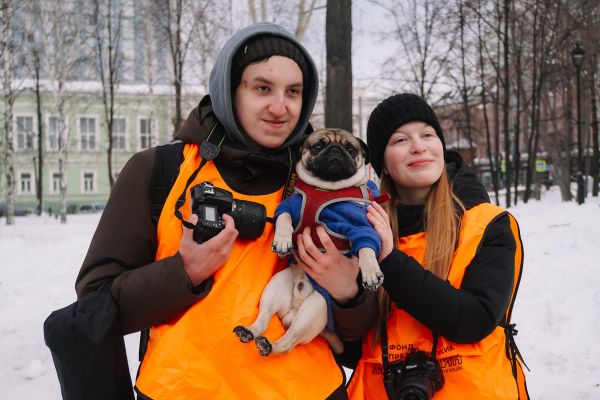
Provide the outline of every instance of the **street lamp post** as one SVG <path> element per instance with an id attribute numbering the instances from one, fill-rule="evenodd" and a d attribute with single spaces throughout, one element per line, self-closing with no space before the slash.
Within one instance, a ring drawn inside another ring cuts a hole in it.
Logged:
<path id="1" fill-rule="evenodd" d="M 578 153 L 577 188 L 577 201 L 580 205 L 584 203 L 585 199 L 585 192 L 583 176 L 583 147 L 581 127 L 581 107 L 580 84 L 580 72 L 585 52 L 578 42 L 575 47 L 571 52 L 572 61 L 576 68 L 577 86 L 577 124 L 578 146 Z"/>

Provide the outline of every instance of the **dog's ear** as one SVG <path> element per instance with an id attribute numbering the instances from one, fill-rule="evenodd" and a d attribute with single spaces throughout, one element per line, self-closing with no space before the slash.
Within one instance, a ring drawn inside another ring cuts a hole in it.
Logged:
<path id="1" fill-rule="evenodd" d="M 294 155 L 298 161 L 302 156 L 302 153 L 306 144 L 306 142 L 310 134 L 310 133 L 306 133 L 302 138 L 297 144 L 298 145 L 294 146 L 295 153 Z M 313 133 L 312 126 L 311 128 L 310 127 L 311 131 L 309 132 Z"/>
<path id="2" fill-rule="evenodd" d="M 370 154 L 370 150 L 367 144 L 361 139 L 357 137 L 357 139 L 360 143 L 362 149 L 364 161 L 365 166 L 366 165 L 370 163 L 370 158 L 371 158 Z"/>

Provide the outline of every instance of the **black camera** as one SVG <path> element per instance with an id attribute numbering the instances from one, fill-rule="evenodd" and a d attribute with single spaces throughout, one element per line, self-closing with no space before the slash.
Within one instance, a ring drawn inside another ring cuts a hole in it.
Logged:
<path id="1" fill-rule="evenodd" d="M 404 361 L 390 364 L 390 370 L 386 375 L 387 384 L 393 383 L 394 400 L 425 400 L 433 398 L 434 394 L 442 388 L 445 382 L 442 370 L 437 360 L 429 357 L 427 352 L 414 350 L 407 354 Z"/>
<path id="2" fill-rule="evenodd" d="M 221 188 L 216 187 L 211 183 L 206 181 L 191 188 L 192 212 L 198 216 L 198 221 L 195 227 L 193 237 L 196 242 L 201 243 L 215 236 L 225 227 L 225 223 L 221 215 L 228 214 L 233 218 L 240 237 L 246 239 L 256 239 L 262 235 L 266 221 L 266 208 L 261 204 L 254 202 L 234 199 L 232 193 Z"/>

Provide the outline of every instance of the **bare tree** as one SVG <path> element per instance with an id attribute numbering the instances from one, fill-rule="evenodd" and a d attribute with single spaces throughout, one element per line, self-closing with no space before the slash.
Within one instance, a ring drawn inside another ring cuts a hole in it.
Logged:
<path id="1" fill-rule="evenodd" d="M 113 127 L 115 111 L 115 92 L 121 78 L 122 59 L 121 46 L 123 15 L 123 10 L 126 5 L 125 1 L 118 5 L 112 0 L 94 0 L 94 10 L 93 17 L 95 34 L 96 60 L 97 71 L 102 85 L 102 98 L 104 113 L 104 121 L 106 126 L 108 143 L 107 152 L 107 167 L 109 184 L 112 189 L 114 183 L 113 164 Z"/>
<path id="2" fill-rule="evenodd" d="M 258 19 L 256 10 L 257 6 L 255 1 L 253 0 L 248 0 L 248 7 L 250 14 L 250 16 L 252 23 L 256 23 L 260 21 L 266 21 L 267 19 L 268 10 L 267 5 L 267 1 L 265 0 L 261 0 L 259 9 L 260 13 L 260 19 Z"/>
<path id="3" fill-rule="evenodd" d="M 195 40 L 202 40 L 199 34 L 207 30 L 197 28 L 203 24 L 212 25 L 215 21 L 211 20 L 212 2 L 207 0 L 196 1 L 186 0 L 157 0 L 155 4 L 155 18 L 159 28 L 166 38 L 172 64 L 173 82 L 175 93 L 175 104 L 174 131 L 176 132 L 180 129 L 182 121 L 182 86 L 185 73 L 184 69 Z M 211 36 L 203 40 L 212 40 Z"/>
<path id="4" fill-rule="evenodd" d="M 471 160 L 474 160 L 476 155 L 473 138 L 472 120 L 470 102 L 470 95 L 472 91 L 472 86 L 468 83 L 467 70 L 467 58 L 470 58 L 467 54 L 465 31 L 467 22 L 466 19 L 466 12 L 464 4 L 464 0 L 457 0 L 456 4 L 458 15 L 457 19 L 459 31 L 459 39 L 460 79 L 454 79 L 459 90 L 463 108 L 463 113 L 465 121 L 464 126 L 464 134 L 467 139 L 471 156 Z"/>
<path id="5" fill-rule="evenodd" d="M 592 133 L 592 148 L 593 154 L 590 167 L 592 174 L 592 196 L 598 197 L 599 193 L 599 173 L 600 169 L 599 158 L 600 158 L 599 151 L 599 135 L 600 133 L 598 117 L 598 76 L 596 71 L 598 63 L 598 57 L 597 53 L 593 53 L 592 57 L 590 57 L 592 61 L 590 71 L 590 93 L 591 113 L 592 119 L 591 123 Z"/>
<path id="6" fill-rule="evenodd" d="M 514 79 L 515 80 L 514 91 L 515 104 L 513 117 L 514 121 L 513 125 L 514 129 L 513 148 L 513 153 L 512 157 L 514 165 L 513 171 L 514 199 L 513 201 L 515 206 L 518 204 L 519 195 L 518 191 L 519 183 L 521 152 L 520 148 L 521 134 L 521 103 L 523 95 L 523 76 L 525 73 L 522 60 L 523 52 L 523 42 L 525 38 L 523 19 L 514 17 L 525 11 L 517 6 L 516 2 L 512 2 L 512 13 L 513 17 L 511 23 L 511 28 L 512 44 Z"/>
<path id="7" fill-rule="evenodd" d="M 504 0 L 503 7 L 503 19 L 504 25 L 502 42 L 503 42 L 504 73 L 503 80 L 503 96 L 504 94 L 503 113 L 504 141 L 504 146 L 506 169 L 506 193 L 505 206 L 510 207 L 511 203 L 511 199 L 510 195 L 511 187 L 510 148 L 510 136 L 509 132 L 510 126 L 509 122 L 510 114 L 510 75 L 509 54 L 510 50 L 509 43 L 509 25 L 511 5 L 511 0 Z"/>
<path id="8" fill-rule="evenodd" d="M 494 158 L 492 154 L 492 145 L 490 129 L 490 124 L 488 114 L 487 96 L 486 94 L 488 90 L 486 82 L 486 78 L 484 57 L 484 53 L 486 53 L 485 42 L 483 27 L 483 18 L 481 4 L 481 0 L 478 0 L 477 7 L 477 14 L 478 60 L 479 74 L 481 89 L 481 100 L 484 124 L 486 143 L 486 149 L 492 180 L 492 184 L 495 195 L 495 199 L 497 206 L 499 203 L 499 196 L 498 161 L 497 156 Z"/>
<path id="9" fill-rule="evenodd" d="M 208 93 L 209 79 L 209 74 L 219 50 L 220 37 L 224 35 L 226 31 L 225 27 L 219 25 L 216 21 L 225 20 L 217 15 L 224 10 L 213 9 L 209 14 L 211 17 L 211 21 L 207 21 L 197 26 L 197 36 L 199 39 L 195 46 L 197 53 L 194 58 L 194 63 L 199 69 L 199 75 L 202 85 Z"/>
<path id="10" fill-rule="evenodd" d="M 5 183 L 6 224 L 10 225 L 14 224 L 15 194 L 14 148 L 13 135 L 13 106 L 18 93 L 15 87 L 15 72 L 14 68 L 15 40 L 13 33 L 13 19 L 16 12 L 16 2 L 9 0 L 3 0 L 0 4 L 0 32 L 2 32 L 0 39 L 0 54 L 3 67 L 1 84 L 3 93 L 4 111 L 3 115 L 4 127 L 3 169 L 6 182 Z"/>
<path id="11" fill-rule="evenodd" d="M 158 81 L 158 76 L 157 53 L 155 48 L 159 42 L 155 30 L 157 23 L 154 17 L 155 13 L 154 8 L 155 1 L 151 0 L 141 0 L 139 10 L 142 16 L 141 30 L 143 37 L 144 61 L 144 79 L 148 86 L 148 94 L 147 98 L 150 108 L 148 119 L 151 125 L 154 120 L 155 109 L 157 102 L 157 97 L 155 91 L 155 87 Z"/>
<path id="12" fill-rule="evenodd" d="M 33 76 L 34 82 L 33 90 L 36 101 L 37 129 L 37 157 L 34 156 L 34 166 L 36 171 L 35 180 L 37 203 L 36 211 L 37 215 L 41 215 L 43 209 L 44 155 L 44 124 L 42 108 L 42 75 L 44 74 L 42 61 L 45 57 L 45 51 L 43 35 L 43 23 L 40 2 L 32 0 L 23 1 L 23 10 L 27 17 L 23 27 L 24 45 L 22 50 L 27 56 L 26 66 L 30 76 Z"/>
<path id="13" fill-rule="evenodd" d="M 76 0 L 62 0 L 61 7 L 57 7 L 51 2 L 41 2 L 44 31 L 46 54 L 46 73 L 50 84 L 52 96 L 52 114 L 55 119 L 57 136 L 56 143 L 56 150 L 58 154 L 59 197 L 59 211 L 61 223 L 67 223 L 67 181 L 66 177 L 70 140 L 70 131 L 67 119 L 68 102 L 70 97 L 66 89 L 68 80 L 72 78 L 77 69 L 89 64 L 91 51 L 88 40 L 92 33 L 82 19 L 85 15 L 79 12 L 80 2 Z"/>
<path id="14" fill-rule="evenodd" d="M 547 81 L 553 70 L 552 61 L 558 57 L 557 51 L 564 49 L 565 36 L 559 27 L 563 9 L 560 2 L 555 0 L 536 0 L 532 25 L 532 62 L 531 67 L 532 71 L 531 84 L 532 82 L 531 94 L 530 131 L 528 137 L 527 147 L 528 157 L 526 174 L 525 191 L 523 199 L 526 203 L 531 195 L 531 188 L 535 175 L 535 164 L 537 156 L 540 131 L 539 127 L 540 123 L 541 103 Z"/>
<path id="15" fill-rule="evenodd" d="M 600 8 L 596 1 L 586 0 L 579 0 L 576 4 L 579 12 L 575 21 L 577 26 L 586 52 L 586 56 L 585 60 L 588 73 L 587 79 L 589 90 L 589 102 L 591 118 L 591 148 L 592 152 L 591 157 L 586 156 L 587 166 L 586 177 L 592 174 L 592 196 L 597 197 L 599 193 L 599 175 L 600 167 L 599 160 L 600 156 L 599 139 L 600 132 L 598 118 L 598 92 L 600 83 L 598 79 L 598 70 L 600 59 L 600 43 L 598 40 L 598 32 L 600 28 Z"/>
<path id="16" fill-rule="evenodd" d="M 351 48 L 351 36 L 352 28 L 350 0 L 341 0 L 332 2 L 328 2 L 326 20 L 327 75 L 325 113 L 325 125 L 352 131 L 352 71 Z"/>
<path id="17" fill-rule="evenodd" d="M 296 27 L 295 32 L 295 37 L 300 41 L 304 36 L 304 35 L 310 24 L 310 21 L 316 6 L 316 0 L 311 0 L 308 7 L 305 0 L 301 0 L 297 2 L 298 4 L 298 10 Z"/>
<path id="18" fill-rule="evenodd" d="M 182 120 L 182 109 L 181 105 L 182 99 L 183 70 L 184 64 L 191 41 L 193 37 L 192 32 L 194 32 L 197 21 L 194 17 L 191 22 L 183 19 L 184 9 L 184 0 L 161 0 L 156 3 L 157 7 L 158 15 L 157 19 L 166 35 L 172 63 L 173 73 L 173 84 L 175 92 L 175 104 L 174 131 L 176 132 L 180 129 Z M 191 23 L 192 27 L 188 27 L 187 23 Z"/>
<path id="19" fill-rule="evenodd" d="M 455 42 L 454 37 L 448 37 L 443 27 L 445 21 L 447 17 L 444 7 L 444 2 L 440 0 L 397 0 L 385 1 L 373 0 L 372 2 L 382 8 L 391 19 L 392 23 L 391 30 L 384 28 L 380 33 L 386 40 L 395 39 L 400 45 L 400 52 L 405 56 L 401 57 L 402 64 L 399 64 L 397 57 L 389 58 L 384 66 L 383 78 L 390 81 L 402 82 L 408 85 L 413 92 L 428 100 L 442 78 L 445 66 Z"/>
<path id="20" fill-rule="evenodd" d="M 562 71 L 553 77 L 554 81 L 549 87 L 549 91 L 553 95 L 545 97 L 544 101 L 548 110 L 551 127 L 548 138 L 549 148 L 549 152 L 552 162 L 552 175 L 559 187 L 563 201 L 572 201 L 572 195 L 570 189 L 570 157 L 571 137 L 573 129 L 573 120 L 571 112 L 572 104 L 571 86 L 566 76 L 566 66 L 561 65 Z M 564 120 L 564 124 L 560 123 Z"/>
<path id="21" fill-rule="evenodd" d="M 500 161 L 500 105 L 501 99 L 500 92 L 500 88 L 502 84 L 502 79 L 500 71 L 501 59 L 502 52 L 501 49 L 501 29 L 502 21 L 499 0 L 495 0 L 494 3 L 495 15 L 495 48 L 495 56 L 492 62 L 492 57 L 490 57 L 490 62 L 494 67 L 494 81 L 495 85 L 494 90 L 490 93 L 493 100 L 494 112 L 494 160 L 499 169 L 501 178 L 504 178 L 503 182 L 506 187 L 506 176 L 510 170 L 510 165 L 506 161 L 509 155 L 507 155 Z"/>
<path id="22" fill-rule="evenodd" d="M 269 2 L 265 0 L 260 0 L 259 4 L 254 0 L 248 0 L 247 4 L 250 20 L 253 24 L 262 21 L 271 21 L 288 26 L 293 26 L 293 31 L 297 40 L 302 40 L 310 24 L 313 13 L 316 9 L 323 8 L 324 6 L 318 7 L 315 0 L 285 1 L 273 1 Z"/>

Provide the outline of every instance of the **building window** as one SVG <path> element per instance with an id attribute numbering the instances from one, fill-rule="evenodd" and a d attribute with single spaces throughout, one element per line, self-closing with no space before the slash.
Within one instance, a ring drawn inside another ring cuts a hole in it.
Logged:
<path id="1" fill-rule="evenodd" d="M 95 172 L 87 171 L 83 171 L 82 174 L 82 193 L 87 194 L 92 194 L 96 192 Z"/>
<path id="2" fill-rule="evenodd" d="M 154 120 L 149 118 L 139 118 L 139 125 L 140 149 L 148 149 L 154 145 L 154 140 L 153 136 L 154 130 Z"/>
<path id="3" fill-rule="evenodd" d="M 60 192 L 60 187 L 61 173 L 52 172 L 51 175 L 50 189 L 52 194 L 59 194 Z"/>
<path id="4" fill-rule="evenodd" d="M 47 147 L 47 151 L 59 151 L 60 119 L 57 117 L 51 116 L 48 118 Z"/>
<path id="5" fill-rule="evenodd" d="M 32 179 L 32 174 L 27 172 L 28 173 L 24 172 L 25 173 L 20 173 L 19 180 L 19 184 L 20 194 L 33 194 L 33 189 L 32 191 L 33 186 Z"/>
<path id="6" fill-rule="evenodd" d="M 96 150 L 96 118 L 92 117 L 80 117 L 80 149 L 86 151 L 92 151 Z"/>
<path id="7" fill-rule="evenodd" d="M 113 150 L 122 151 L 127 151 L 126 140 L 127 136 L 126 127 L 126 118 L 114 118 L 113 121 L 113 131 L 112 135 L 113 139 Z"/>
<path id="8" fill-rule="evenodd" d="M 33 149 L 33 116 L 16 116 L 16 130 L 17 144 L 16 149 L 20 151 L 31 150 Z"/>

